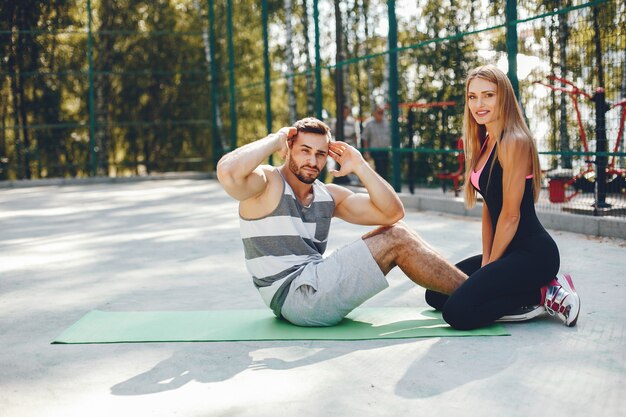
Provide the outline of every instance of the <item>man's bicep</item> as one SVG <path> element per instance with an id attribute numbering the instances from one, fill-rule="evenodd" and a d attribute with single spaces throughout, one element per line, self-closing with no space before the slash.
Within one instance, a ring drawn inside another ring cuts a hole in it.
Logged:
<path id="1" fill-rule="evenodd" d="M 232 197 L 239 201 L 243 201 L 254 197 L 264 192 L 268 184 L 268 180 L 266 172 L 264 171 L 262 167 L 257 167 L 254 171 L 244 178 L 236 179 L 231 177 L 220 180 L 225 191 Z"/>
<path id="2" fill-rule="evenodd" d="M 335 215 L 343 220 L 354 224 L 365 225 L 380 225 L 385 220 L 381 217 L 381 213 L 373 204 L 369 196 L 363 193 L 353 193 L 353 194 L 344 199 L 336 208 Z"/>

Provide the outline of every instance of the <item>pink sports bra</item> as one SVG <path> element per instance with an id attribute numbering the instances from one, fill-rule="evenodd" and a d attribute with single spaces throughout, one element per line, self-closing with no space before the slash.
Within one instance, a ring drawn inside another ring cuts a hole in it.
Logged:
<path id="1" fill-rule="evenodd" d="M 472 171 L 470 175 L 470 180 L 472 184 L 476 189 L 480 191 L 479 181 L 480 175 L 481 177 L 482 172 L 490 158 L 492 152 L 495 147 L 495 145 L 493 146 L 491 150 L 489 156 L 481 168 L 477 171 Z M 485 140 L 481 148 L 481 155 L 484 148 L 488 141 L 489 140 Z M 526 176 L 526 179 L 530 179 L 534 177 L 531 173 L 530 175 Z"/>

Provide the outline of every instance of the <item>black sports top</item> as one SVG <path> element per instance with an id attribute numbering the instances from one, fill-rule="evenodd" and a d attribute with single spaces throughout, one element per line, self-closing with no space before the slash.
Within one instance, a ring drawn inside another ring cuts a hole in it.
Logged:
<path id="1" fill-rule="evenodd" d="M 480 193 L 487 204 L 494 232 L 503 206 L 503 184 L 502 186 L 503 171 L 498 159 L 493 162 L 495 153 L 492 149 L 491 153 L 479 175 L 478 182 L 479 187 L 473 184 L 474 188 Z M 515 243 L 526 238 L 534 235 L 547 233 L 537 217 L 534 204 L 533 187 L 533 181 L 532 177 L 527 177 L 525 183 L 525 187 L 520 207 L 520 221 L 516 232 L 509 246 L 510 249 L 515 246 Z"/>

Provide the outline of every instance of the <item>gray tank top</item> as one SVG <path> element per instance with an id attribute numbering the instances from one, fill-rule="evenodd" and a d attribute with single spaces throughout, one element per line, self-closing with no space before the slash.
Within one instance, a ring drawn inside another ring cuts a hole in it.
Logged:
<path id="1" fill-rule="evenodd" d="M 291 187 L 283 178 L 283 193 L 276 209 L 266 216 L 258 219 L 247 219 L 240 216 L 240 228 L 244 249 L 246 266 L 253 278 L 253 282 L 265 303 L 279 316 L 291 283 L 299 275 L 308 263 L 322 261 L 322 256 L 326 248 L 331 219 L 335 208 L 335 203 L 326 186 L 317 179 L 313 184 L 313 199 L 309 206 L 303 206 L 297 199 Z"/>

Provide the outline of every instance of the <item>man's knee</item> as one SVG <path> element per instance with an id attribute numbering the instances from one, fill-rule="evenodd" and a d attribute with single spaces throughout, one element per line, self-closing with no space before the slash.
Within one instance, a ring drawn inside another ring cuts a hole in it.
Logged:
<path id="1" fill-rule="evenodd" d="M 401 221 L 389 227 L 391 228 L 386 232 L 390 240 L 391 240 L 401 245 L 406 244 L 416 245 L 420 245 L 421 241 L 416 233 L 411 229 L 403 222 Z"/>
<path id="2" fill-rule="evenodd" d="M 363 240 L 368 247 L 373 257 L 379 266 L 385 276 L 392 268 L 396 266 L 396 260 L 401 253 L 408 247 L 408 239 L 410 232 L 407 226 L 402 221 L 390 226 L 383 226 L 373 230 L 362 237 Z"/>
<path id="3" fill-rule="evenodd" d="M 399 222 L 389 226 L 382 226 L 368 233 L 362 237 L 370 249 L 374 247 L 390 251 L 405 249 L 409 247 L 413 249 L 419 248 L 422 244 L 422 242 L 418 235 L 413 231 L 403 222 Z"/>

